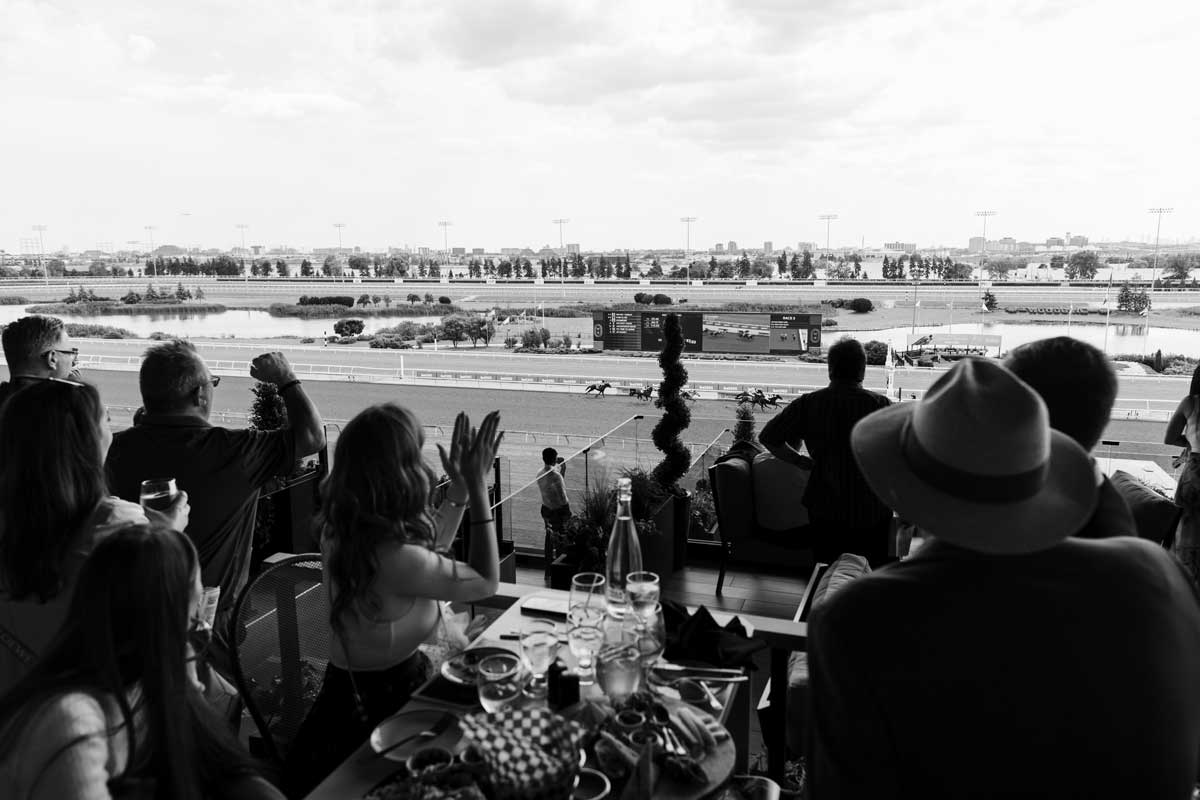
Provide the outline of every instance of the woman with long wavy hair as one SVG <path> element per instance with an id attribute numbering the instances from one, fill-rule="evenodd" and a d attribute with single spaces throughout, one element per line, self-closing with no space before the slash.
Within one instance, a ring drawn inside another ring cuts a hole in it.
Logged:
<path id="1" fill-rule="evenodd" d="M 63 620 L 76 574 L 93 546 L 111 531 L 126 524 L 147 522 L 146 513 L 138 506 L 109 495 L 102 467 L 112 438 L 105 408 L 95 387 L 72 381 L 48 379 L 36 381 L 12 394 L 0 411 L 0 566 L 0 688 L 1 694 L 30 669 Z M 183 530 L 188 520 L 187 496 L 182 492 L 169 513 L 150 512 L 156 521 Z"/>
<path id="2" fill-rule="evenodd" d="M 1174 499 L 1182 514 L 1175 533 L 1173 550 L 1195 580 L 1200 581 L 1200 366 L 1197 366 L 1192 375 L 1188 395 L 1183 398 L 1169 421 L 1164 439 L 1165 444 L 1182 446 L 1186 449 Z"/>
<path id="3" fill-rule="evenodd" d="M 486 481 L 503 434 L 498 431 L 499 412 L 489 413 L 477 431 L 464 413 L 458 415 L 449 451 L 438 445 L 443 469 L 451 481 L 444 500 L 435 512 L 429 507 L 435 477 L 421 455 L 424 439 L 421 425 L 411 411 L 390 402 L 365 409 L 348 424 L 338 438 L 332 470 L 322 486 L 320 528 L 324 578 L 330 597 L 333 643 L 322 689 L 289 752 L 287 774 L 289 796 L 302 796 L 346 758 L 378 723 L 401 707 L 430 673 L 429 659 L 417 648 L 434 633 L 441 615 L 440 601 L 474 602 L 496 594 L 499 581 L 498 549 Z M 472 508 L 468 563 L 443 554 L 453 541 L 465 507 Z"/>
<path id="4" fill-rule="evenodd" d="M 38 665 L 0 700 L 0 796 L 10 800 L 58 800 L 116 798 L 203 800 L 207 798 L 278 798 L 282 796 L 256 773 L 245 753 L 204 701 L 192 665 L 197 655 L 188 635 L 199 630 L 198 614 L 202 594 L 198 556 L 188 537 L 167 528 L 136 525 L 119 529 L 97 544 L 80 571 L 65 623 Z"/>

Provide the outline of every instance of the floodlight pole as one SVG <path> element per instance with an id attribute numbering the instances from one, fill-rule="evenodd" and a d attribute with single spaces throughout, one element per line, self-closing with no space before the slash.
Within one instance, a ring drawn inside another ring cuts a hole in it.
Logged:
<path id="1" fill-rule="evenodd" d="M 556 218 L 551 221 L 558 226 L 560 235 L 560 252 L 562 260 L 560 264 L 560 292 L 562 297 L 565 297 L 565 288 L 564 277 L 566 265 L 566 256 L 563 233 L 563 226 L 571 221 L 567 218 Z"/>
<path id="2" fill-rule="evenodd" d="M 43 271 L 44 283 L 47 288 L 49 287 L 48 274 L 48 269 L 45 264 L 44 257 L 44 243 L 43 234 L 47 229 L 47 225 L 33 225 L 33 230 L 37 232 L 39 245 L 39 265 Z"/>
<path id="3" fill-rule="evenodd" d="M 150 240 L 150 258 L 152 266 L 152 273 L 154 277 L 157 277 L 156 265 L 154 259 L 154 231 L 157 226 L 149 225 L 143 227 L 148 233 Z"/>
<path id="4" fill-rule="evenodd" d="M 240 223 L 234 226 L 239 229 L 241 238 L 242 257 L 245 258 L 247 253 L 246 249 L 245 232 L 249 225 Z M 244 283 L 248 283 L 248 271 L 244 271 Z"/>
<path id="5" fill-rule="evenodd" d="M 831 223 L 839 218 L 837 214 L 824 214 L 817 217 L 821 220 L 825 221 L 827 229 L 826 244 L 826 253 L 829 254 L 830 250 L 830 237 Z"/>
<path id="6" fill-rule="evenodd" d="M 987 219 L 992 216 L 995 216 L 997 212 L 993 210 L 984 210 L 975 212 L 975 215 L 982 218 L 983 224 L 983 228 L 982 237 L 983 241 L 981 258 L 980 263 L 980 271 L 979 280 L 982 281 L 983 277 L 983 268 L 986 261 L 987 243 L 986 235 Z"/>
<path id="7" fill-rule="evenodd" d="M 1144 353 L 1148 346 L 1149 324 L 1153 293 L 1157 282 L 1159 249 L 1162 215 L 1173 213 L 1173 208 L 1163 207 L 1148 208 L 1148 213 L 1157 215 L 1156 231 L 1151 284 L 1147 299 L 1145 328 L 1146 334 L 1144 341 Z"/>
<path id="8" fill-rule="evenodd" d="M 694 216 L 685 216 L 680 218 L 681 222 L 685 223 L 686 228 L 685 249 L 685 269 L 686 281 L 690 286 L 690 260 L 689 256 L 690 248 L 690 234 L 691 226 L 698 218 Z"/>

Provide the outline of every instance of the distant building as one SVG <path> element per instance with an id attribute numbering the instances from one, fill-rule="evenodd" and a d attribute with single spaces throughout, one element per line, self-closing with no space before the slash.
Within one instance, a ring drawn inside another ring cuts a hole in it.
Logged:
<path id="1" fill-rule="evenodd" d="M 576 254 L 580 253 L 580 245 L 577 243 L 569 243 L 566 245 L 567 253 L 570 254 Z"/>
<path id="2" fill-rule="evenodd" d="M 798 243 L 798 251 L 801 252 L 807 251 L 812 252 L 816 250 L 817 246 L 815 242 L 802 241 Z"/>
<path id="3" fill-rule="evenodd" d="M 773 241 L 765 241 L 763 245 L 763 252 L 765 255 L 769 255 L 773 253 Z"/>
<path id="4" fill-rule="evenodd" d="M 1089 242 L 1088 236 L 1076 235 L 1070 237 L 1069 246 L 1080 247 L 1086 247 Z"/>
<path id="5" fill-rule="evenodd" d="M 1046 239 L 1045 246 L 1048 247 L 1061 247 L 1065 246 L 1065 240 L 1061 237 L 1051 237 Z"/>
<path id="6" fill-rule="evenodd" d="M 506 256 L 510 257 L 515 256 L 519 256 L 521 252 L 521 248 L 505 247 L 506 248 L 501 248 L 500 253 L 502 256 Z"/>
<path id="7" fill-rule="evenodd" d="M 716 243 L 713 248 L 715 253 L 720 254 L 725 253 L 725 245 L 722 243 Z"/>
<path id="8" fill-rule="evenodd" d="M 1017 241 L 1012 237 L 1003 237 L 1005 238 L 988 243 L 988 252 L 1016 253 L 1017 249 Z"/>
<path id="9" fill-rule="evenodd" d="M 454 247 L 450 249 L 453 256 L 465 256 L 466 252 L 466 247 Z"/>
<path id="10" fill-rule="evenodd" d="M 477 256 L 485 254 L 485 248 L 472 248 L 472 254 Z"/>
<path id="11" fill-rule="evenodd" d="M 970 237 L 968 247 L 968 252 L 981 252 L 985 249 L 986 241 L 983 236 L 978 236 L 974 237 Z"/>
<path id="12" fill-rule="evenodd" d="M 419 256 L 428 256 L 431 252 L 431 248 L 424 246 L 420 246 L 417 251 Z"/>
<path id="13" fill-rule="evenodd" d="M 729 240 L 726 246 L 727 252 L 732 253 L 737 252 L 737 243 L 733 240 Z"/>
<path id="14" fill-rule="evenodd" d="M 884 248 L 888 250 L 893 250 L 900 251 L 911 254 L 917 250 L 917 246 L 915 243 L 899 242 L 893 242 L 891 243 L 885 243 Z"/>

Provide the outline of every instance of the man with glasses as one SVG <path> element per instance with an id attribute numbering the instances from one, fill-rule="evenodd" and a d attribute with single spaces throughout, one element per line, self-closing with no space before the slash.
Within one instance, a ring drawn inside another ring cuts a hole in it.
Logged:
<path id="1" fill-rule="evenodd" d="M 73 346 L 61 320 L 52 316 L 32 315 L 21 318 L 6 326 L 1 337 L 3 349 L 9 372 L 9 381 L 0 384 L 0 406 L 11 393 L 30 383 L 50 378 L 65 379 L 79 377 L 75 365 L 79 350 Z"/>
<path id="2" fill-rule="evenodd" d="M 298 459 L 318 451 L 325 445 L 323 421 L 282 353 L 265 353 L 252 359 L 250 377 L 276 386 L 287 410 L 289 427 L 272 432 L 215 427 L 208 423 L 220 377 L 213 375 L 193 345 L 186 340 L 171 340 L 148 349 L 138 375 L 143 408 L 133 427 L 115 434 L 105 466 L 110 490 L 119 497 L 137 502 L 142 481 L 153 478 L 174 478 L 178 489 L 186 491 L 192 508 L 187 533 L 199 551 L 204 587 L 221 587 L 214 629 L 219 647 L 238 595 L 248 580 L 256 508 L 261 489 L 275 477 L 290 475 Z"/>

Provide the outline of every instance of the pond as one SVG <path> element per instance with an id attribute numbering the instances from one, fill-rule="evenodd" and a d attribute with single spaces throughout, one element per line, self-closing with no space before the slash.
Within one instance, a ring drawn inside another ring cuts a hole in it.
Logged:
<path id="1" fill-rule="evenodd" d="M 222 313 L 171 313 L 128 315 L 57 315 L 66 322 L 105 325 L 129 330 L 144 338 L 157 331 L 190 338 L 217 338 L 229 336 L 240 338 L 306 337 L 318 338 L 333 333 L 333 325 L 337 318 L 309 319 L 290 317 L 273 317 L 266 310 L 230 309 Z M 369 333 L 407 321 L 420 324 L 441 321 L 441 316 L 388 316 L 363 318 L 366 325 L 365 332 Z M 21 306 L 0 306 L 0 324 L 6 324 L 26 314 Z"/>
<path id="2" fill-rule="evenodd" d="M 995 335 L 1002 337 L 1001 351 L 1005 352 L 1019 345 L 1040 339 L 1058 336 L 1070 336 L 1089 343 L 1111 354 L 1133 354 L 1152 353 L 1160 348 L 1163 352 L 1194 356 L 1200 355 L 1200 331 L 1126 324 L 1110 324 L 1106 333 L 1104 323 L 1027 323 L 957 323 L 952 326 L 915 326 L 916 334 L 942 333 Z M 894 328 L 870 331 L 839 332 L 835 329 L 824 329 L 824 341 L 827 346 L 843 336 L 853 336 L 863 341 L 876 340 L 891 343 L 894 348 L 903 349 L 914 329 L 910 325 Z"/>

